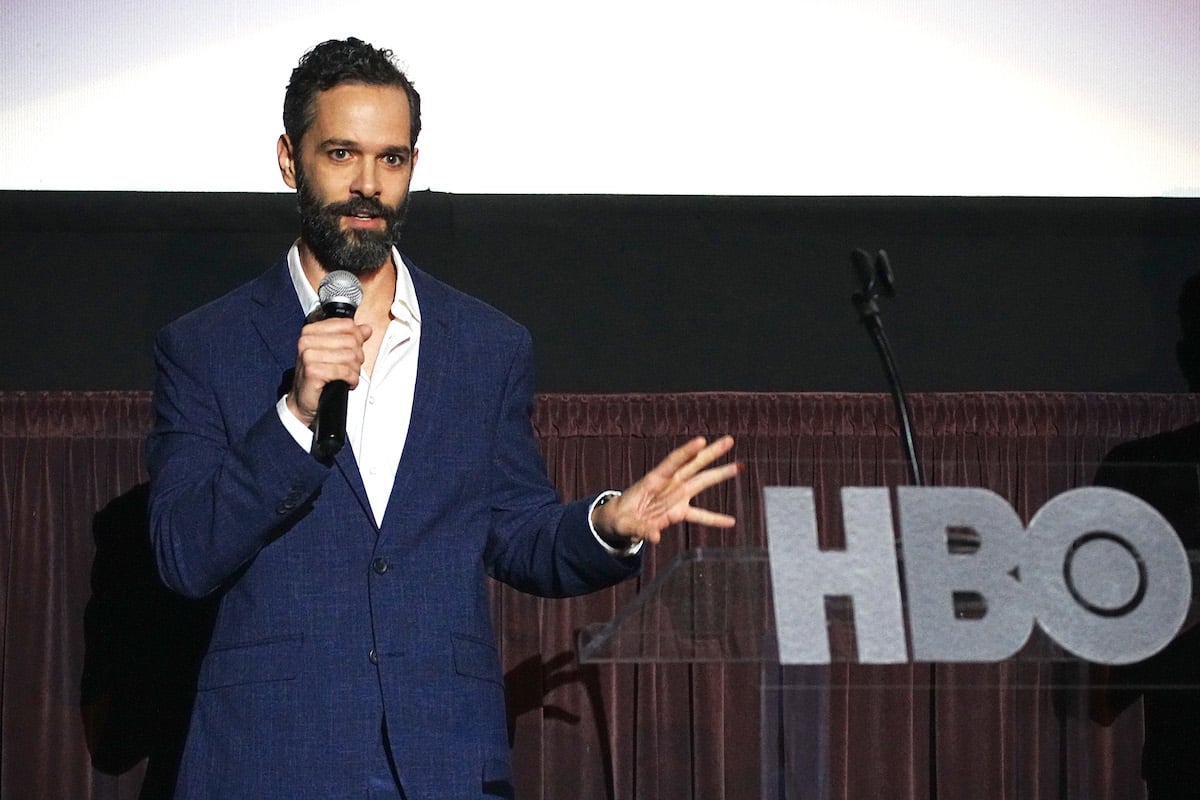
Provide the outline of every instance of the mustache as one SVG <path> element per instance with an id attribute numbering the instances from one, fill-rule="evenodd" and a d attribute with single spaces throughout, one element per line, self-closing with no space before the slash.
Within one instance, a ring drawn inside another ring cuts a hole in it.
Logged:
<path id="1" fill-rule="evenodd" d="M 390 217 L 396 213 L 396 209 L 385 205 L 376 198 L 356 197 L 346 201 L 330 204 L 325 206 L 326 213 L 339 216 L 355 216 L 361 214 L 383 217 Z"/>

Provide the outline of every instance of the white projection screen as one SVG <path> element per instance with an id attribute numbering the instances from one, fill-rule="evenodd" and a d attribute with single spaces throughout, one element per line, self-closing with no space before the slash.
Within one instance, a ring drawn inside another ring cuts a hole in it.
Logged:
<path id="1" fill-rule="evenodd" d="M 1200 4 L 1191 0 L 910 0 L 675 2 L 655 0 L 461 2 L 212 0 L 168 4 L 157 0 L 4 0 L 1 27 L 0 190 L 285 191 L 273 161 L 283 89 L 297 57 L 320 40 L 354 35 L 394 50 L 423 95 L 425 128 L 413 187 L 460 193 L 577 193 L 719 195 L 1200 196 Z"/>

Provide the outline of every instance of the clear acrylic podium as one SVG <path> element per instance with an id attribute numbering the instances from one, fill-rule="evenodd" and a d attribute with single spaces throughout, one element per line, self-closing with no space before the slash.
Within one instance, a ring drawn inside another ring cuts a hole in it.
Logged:
<path id="1" fill-rule="evenodd" d="M 878 708 L 883 729 L 894 705 L 919 719 L 906 729 L 929 739 L 914 751 L 926 753 L 933 763 L 929 796 L 937 797 L 938 770 L 951 769 L 989 748 L 1007 747 L 1006 774 L 995 779 L 1007 787 L 1002 797 L 1057 797 L 1069 800 L 1099 800 L 1117 796 L 1096 783 L 1096 765 L 1113 755 L 1112 732 L 1108 727 L 1118 710 L 1145 694 L 1192 699 L 1200 688 L 1200 659 L 1191 673 L 1139 671 L 1139 665 L 1105 666 L 1078 659 L 1036 626 L 1020 651 L 995 663 L 858 663 L 851 603 L 827 597 L 825 610 L 830 650 L 829 663 L 780 665 L 768 548 L 762 547 L 700 547 L 683 552 L 655 574 L 636 598 L 607 623 L 589 626 L 579 634 L 578 655 L 583 664 L 755 664 L 759 665 L 761 797 L 782 800 L 862 796 L 852 790 L 854 768 L 887 747 L 887 734 L 870 739 L 870 746 L 845 749 L 845 719 L 869 721 Z M 949 734 L 942 722 L 949 714 L 968 719 L 974 702 L 1004 704 L 1009 724 L 1033 734 L 999 732 L 998 724 L 956 725 Z M 1125 724 L 1122 758 L 1135 758 L 1143 733 L 1139 721 Z M 1200 658 L 1189 619 L 1176 650 Z M 965 615 L 987 613 L 971 607 L 969 596 L 960 611 Z M 955 790 L 944 790 L 940 796 L 960 797 Z M 1197 553 L 1190 552 L 1193 576 Z"/>

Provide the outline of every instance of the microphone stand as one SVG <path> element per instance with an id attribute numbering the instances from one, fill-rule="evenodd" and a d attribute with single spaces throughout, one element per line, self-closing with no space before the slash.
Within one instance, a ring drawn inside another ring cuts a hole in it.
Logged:
<path id="1" fill-rule="evenodd" d="M 874 260 L 863 250 L 857 248 L 852 254 L 852 262 L 863 286 L 863 291 L 852 294 L 852 299 L 861 321 L 871 337 L 882 363 L 889 384 L 900 426 L 901 444 L 908 462 L 909 474 L 912 484 L 918 486 L 925 485 L 917 451 L 907 399 L 902 387 L 889 342 L 884 331 L 877 300 L 880 295 L 895 297 L 894 279 L 885 251 L 879 250 Z"/>
<path id="2" fill-rule="evenodd" d="M 908 462 L 910 480 L 914 486 L 923 486 L 924 482 L 911 422 L 911 415 L 888 340 L 884 331 L 877 300 L 881 293 L 887 297 L 895 297 L 894 277 L 885 251 L 879 249 L 873 261 L 865 251 L 857 249 L 851 253 L 853 265 L 864 289 L 851 296 L 861 321 L 870 335 L 883 365 L 889 384 L 900 426 L 901 443 Z M 937 717 L 936 668 L 932 663 L 929 667 L 929 688 L 928 713 L 930 757 L 928 767 L 930 800 L 938 800 Z"/>

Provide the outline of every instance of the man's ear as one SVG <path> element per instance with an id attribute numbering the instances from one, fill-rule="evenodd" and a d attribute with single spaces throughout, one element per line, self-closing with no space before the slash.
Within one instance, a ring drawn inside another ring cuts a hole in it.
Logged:
<path id="1" fill-rule="evenodd" d="M 281 134 L 277 143 L 277 157 L 282 179 L 289 188 L 296 189 L 296 160 L 292 144 L 287 134 Z"/>

